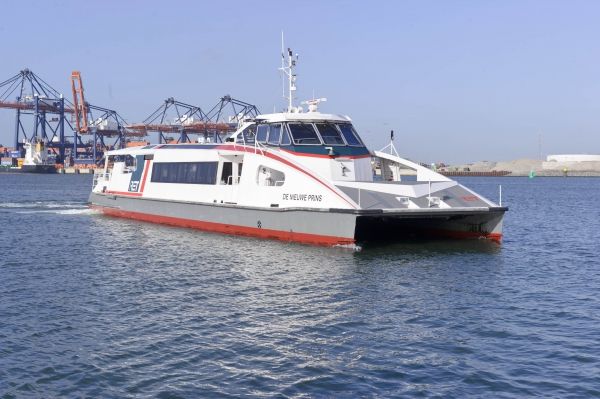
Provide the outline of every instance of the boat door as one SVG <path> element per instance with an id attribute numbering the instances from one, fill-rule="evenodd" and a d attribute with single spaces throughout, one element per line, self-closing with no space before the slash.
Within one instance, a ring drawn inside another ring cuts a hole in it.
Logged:
<path id="1" fill-rule="evenodd" d="M 239 186 L 243 165 L 243 155 L 235 155 L 233 156 L 222 156 L 220 162 L 220 169 L 219 184 L 223 186 L 223 194 L 222 199 L 224 203 L 237 204 L 239 193 Z"/>

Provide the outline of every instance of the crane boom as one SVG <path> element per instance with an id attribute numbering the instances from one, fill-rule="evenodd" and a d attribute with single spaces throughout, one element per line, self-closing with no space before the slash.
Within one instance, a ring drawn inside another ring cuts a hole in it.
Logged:
<path id="1" fill-rule="evenodd" d="M 73 71 L 71 77 L 71 83 L 73 96 L 74 110 L 74 114 L 77 131 L 81 133 L 88 133 L 88 115 L 87 104 L 85 101 L 83 84 L 80 71 Z"/>

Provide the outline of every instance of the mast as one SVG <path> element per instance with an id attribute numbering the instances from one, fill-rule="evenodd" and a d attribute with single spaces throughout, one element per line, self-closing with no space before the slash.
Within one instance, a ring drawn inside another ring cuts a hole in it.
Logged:
<path id="1" fill-rule="evenodd" d="M 280 68 L 279 68 L 288 79 L 288 94 L 286 97 L 285 87 L 283 91 L 283 97 L 288 101 L 288 105 L 287 112 L 296 112 L 293 103 L 295 98 L 296 86 L 296 76 L 295 71 L 296 64 L 298 60 L 298 54 L 294 55 L 290 47 L 287 50 L 287 66 L 286 63 L 286 57 L 284 53 L 284 44 L 283 31 L 282 34 L 282 63 Z"/>

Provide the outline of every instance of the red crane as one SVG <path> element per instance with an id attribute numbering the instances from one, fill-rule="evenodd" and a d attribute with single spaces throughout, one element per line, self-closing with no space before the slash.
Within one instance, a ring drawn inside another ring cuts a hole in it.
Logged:
<path id="1" fill-rule="evenodd" d="M 73 96 L 74 108 L 74 114 L 76 126 L 77 131 L 81 133 L 88 133 L 88 113 L 87 104 L 85 101 L 83 84 L 80 71 L 73 71 L 71 77 L 71 84 Z"/>

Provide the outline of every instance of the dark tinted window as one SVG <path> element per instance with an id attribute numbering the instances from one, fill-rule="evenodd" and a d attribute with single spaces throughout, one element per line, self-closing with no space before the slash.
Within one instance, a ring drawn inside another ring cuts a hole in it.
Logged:
<path id="1" fill-rule="evenodd" d="M 313 124 L 297 123 L 290 123 L 289 126 L 292 138 L 294 144 L 321 144 L 321 143 L 312 125 Z"/>
<path id="2" fill-rule="evenodd" d="M 267 140 L 267 138 L 269 127 L 268 125 L 258 125 L 257 130 L 256 138 L 259 143 L 265 143 Z"/>
<path id="3" fill-rule="evenodd" d="M 345 144 L 340 134 L 335 125 L 328 123 L 317 123 L 316 126 L 320 134 L 322 139 L 325 144 L 338 145 L 343 145 Z"/>
<path id="4" fill-rule="evenodd" d="M 226 184 L 231 185 L 232 183 L 232 162 L 225 162 L 223 163 L 221 179 L 221 184 Z"/>
<path id="5" fill-rule="evenodd" d="M 281 131 L 281 125 L 277 124 L 275 125 L 270 125 L 268 139 L 268 144 L 274 145 L 278 145 L 279 143 Z"/>
<path id="6" fill-rule="evenodd" d="M 169 183 L 198 184 L 216 184 L 217 162 L 164 162 L 162 163 L 153 163 L 151 182 Z"/>
<path id="7" fill-rule="evenodd" d="M 338 124 L 338 126 L 347 143 L 350 145 L 357 146 L 362 146 L 362 144 L 356 132 L 352 126 L 351 124 Z"/>

